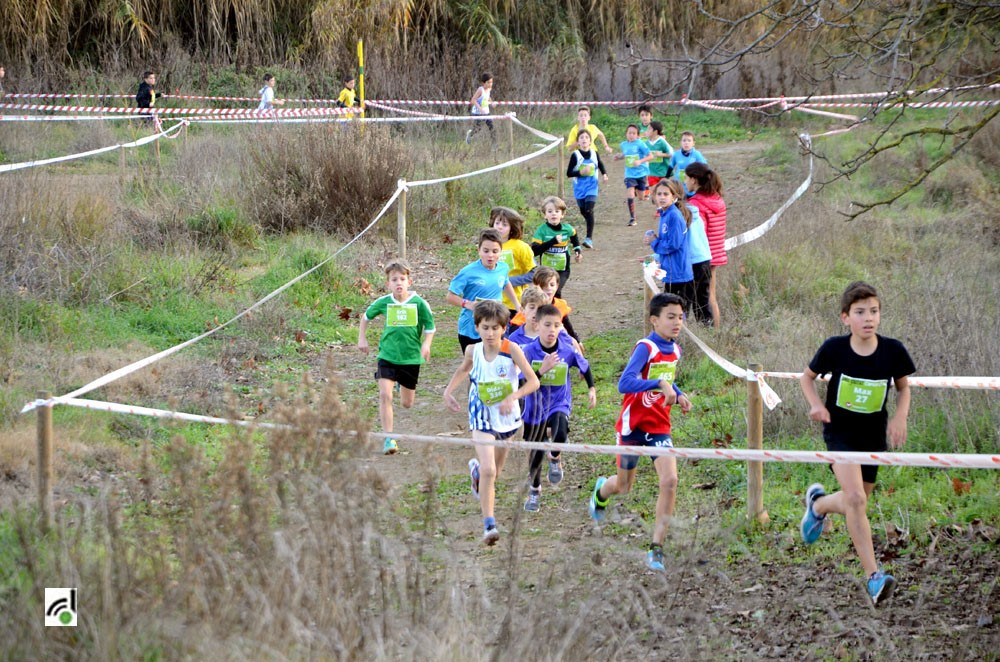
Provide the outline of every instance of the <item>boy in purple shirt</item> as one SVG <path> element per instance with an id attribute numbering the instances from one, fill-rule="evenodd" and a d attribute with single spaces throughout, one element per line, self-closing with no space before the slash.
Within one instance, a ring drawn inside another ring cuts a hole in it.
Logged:
<path id="1" fill-rule="evenodd" d="M 525 398 L 524 421 L 524 439 L 528 441 L 543 441 L 549 429 L 553 443 L 566 443 L 569 430 L 569 417 L 572 405 L 572 384 L 570 378 L 570 367 L 576 367 L 586 380 L 589 388 L 589 407 L 596 407 L 596 391 L 589 363 L 574 347 L 572 340 L 562 334 L 562 315 L 557 307 L 548 304 L 539 307 L 536 313 L 536 322 L 539 328 L 539 337 L 524 347 L 524 354 L 540 381 L 539 389 Z M 529 464 L 530 490 L 524 506 L 525 511 L 534 512 L 540 508 L 541 466 L 546 451 L 531 450 Z M 551 484 L 559 483 L 563 476 L 558 452 L 549 453 L 548 479 Z"/>

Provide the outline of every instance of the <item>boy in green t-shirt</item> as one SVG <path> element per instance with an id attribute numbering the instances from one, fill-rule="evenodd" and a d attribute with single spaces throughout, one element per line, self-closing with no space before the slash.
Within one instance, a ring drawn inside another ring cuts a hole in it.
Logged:
<path id="1" fill-rule="evenodd" d="M 357 347 L 366 355 L 369 351 L 366 333 L 369 321 L 382 314 L 386 316 L 385 327 L 379 343 L 378 364 L 375 374 L 379 387 L 379 415 L 386 437 L 383 448 L 384 454 L 395 454 L 398 450 L 397 442 L 392 438 L 393 424 L 393 389 L 399 387 L 403 408 L 412 408 L 421 365 L 428 360 L 435 327 L 431 310 L 425 300 L 408 290 L 412 283 L 410 265 L 401 259 L 386 265 L 387 288 L 390 292 L 372 303 L 361 318 Z"/>
<path id="2" fill-rule="evenodd" d="M 556 196 L 549 196 L 542 201 L 541 208 L 545 221 L 535 232 L 531 244 L 532 251 L 539 259 L 540 266 L 549 267 L 555 270 L 559 276 L 559 286 L 555 296 L 561 296 L 562 289 L 570 275 L 570 262 L 569 249 L 571 243 L 575 261 L 580 262 L 582 257 L 580 240 L 573 226 L 562 221 L 567 208 L 564 201 Z"/>
<path id="3" fill-rule="evenodd" d="M 669 165 L 673 151 L 670 145 L 663 136 L 663 124 L 659 121 L 651 121 L 645 133 L 645 139 L 651 155 L 655 157 L 653 161 L 649 162 L 649 169 L 650 173 L 647 180 L 649 190 L 653 189 L 659 180 L 670 176 Z"/>

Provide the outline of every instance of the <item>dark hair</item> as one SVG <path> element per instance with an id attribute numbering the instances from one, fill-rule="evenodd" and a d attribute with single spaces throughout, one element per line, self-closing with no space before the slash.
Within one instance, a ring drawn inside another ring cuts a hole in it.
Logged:
<path id="1" fill-rule="evenodd" d="M 504 218 L 510 226 L 509 239 L 521 239 L 523 235 L 524 218 L 517 212 L 510 208 L 502 206 L 498 206 L 491 209 L 489 217 L 489 226 L 493 228 L 496 220 L 500 218 Z"/>
<path id="2" fill-rule="evenodd" d="M 266 83 L 270 80 L 274 79 L 274 78 L 273 74 L 269 73 L 265 73 L 263 77 L 263 82 Z"/>
<path id="3" fill-rule="evenodd" d="M 681 135 L 682 139 L 685 136 L 689 136 L 693 139 L 695 138 L 695 134 L 693 132 L 689 131 L 683 131 Z"/>
<path id="4" fill-rule="evenodd" d="M 562 319 L 562 314 L 558 307 L 552 304 L 544 304 L 546 305 L 539 306 L 536 311 L 535 316 L 536 321 L 543 317 L 550 316 L 556 316 Z"/>
<path id="5" fill-rule="evenodd" d="M 717 194 L 721 196 L 723 192 L 723 187 L 722 182 L 718 175 L 704 163 L 696 162 L 688 165 L 685 169 L 685 174 L 698 182 L 698 192 L 707 195 Z"/>
<path id="6" fill-rule="evenodd" d="M 155 72 L 153 71 L 148 71 L 148 70 L 143 73 L 142 79 L 144 80 L 151 76 L 155 74 Z"/>
<path id="7" fill-rule="evenodd" d="M 580 105 L 577 112 L 583 111 L 587 111 L 589 114 L 591 111 L 590 107 L 585 105 Z"/>
<path id="8" fill-rule="evenodd" d="M 492 74 L 488 72 L 484 72 L 480 77 L 480 82 L 483 83 L 487 82 L 493 78 Z"/>
<path id="9" fill-rule="evenodd" d="M 654 120 L 650 122 L 649 126 L 658 134 L 662 136 L 663 134 L 663 126 L 662 122 Z"/>
<path id="10" fill-rule="evenodd" d="M 588 129 L 584 129 L 583 130 L 579 130 L 577 136 L 579 141 L 579 137 L 585 134 L 593 141 L 593 136 Z"/>
<path id="11" fill-rule="evenodd" d="M 693 218 L 686 202 L 687 199 L 682 186 L 677 180 L 672 178 L 662 178 L 654 185 L 653 190 L 654 202 L 657 189 L 668 188 L 675 198 L 674 204 L 678 209 L 684 219 L 686 227 L 689 228 Z"/>
<path id="12" fill-rule="evenodd" d="M 677 305 L 681 307 L 682 311 L 686 310 L 686 304 L 684 298 L 672 293 L 657 293 L 651 299 L 649 305 L 649 316 L 654 317 L 658 317 L 664 308 L 670 305 Z"/>
<path id="13" fill-rule="evenodd" d="M 348 74 L 343 77 L 342 83 L 345 84 L 354 80 L 355 80 L 355 76 L 352 74 Z"/>
<path id="14" fill-rule="evenodd" d="M 647 104 L 643 104 L 638 107 L 638 113 L 647 112 L 651 113 L 652 115 L 652 110 L 650 106 Z"/>
<path id="15" fill-rule="evenodd" d="M 474 324 L 478 326 L 481 321 L 495 321 L 505 328 L 508 323 L 510 318 L 509 310 L 501 302 L 493 300 L 483 300 L 476 303 L 473 310 Z"/>
<path id="16" fill-rule="evenodd" d="M 502 240 L 499 231 L 493 228 L 486 228 L 480 231 L 476 246 L 480 248 L 484 241 L 492 241 L 502 246 Z"/>
<path id="17" fill-rule="evenodd" d="M 870 298 L 880 299 L 878 293 L 875 287 L 863 281 L 856 281 L 848 285 L 841 298 L 841 313 L 848 314 L 852 305 L 858 301 Z"/>
<path id="18" fill-rule="evenodd" d="M 638 125 L 634 124 L 629 124 L 626 128 L 626 134 L 629 128 L 634 128 L 638 134 L 639 129 Z"/>

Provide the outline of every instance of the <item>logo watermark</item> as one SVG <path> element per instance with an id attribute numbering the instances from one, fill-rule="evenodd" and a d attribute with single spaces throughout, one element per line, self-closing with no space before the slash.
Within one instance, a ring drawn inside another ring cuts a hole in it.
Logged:
<path id="1" fill-rule="evenodd" d="M 77 588 L 45 588 L 45 626 L 66 626 L 75 627 L 77 623 Z"/>

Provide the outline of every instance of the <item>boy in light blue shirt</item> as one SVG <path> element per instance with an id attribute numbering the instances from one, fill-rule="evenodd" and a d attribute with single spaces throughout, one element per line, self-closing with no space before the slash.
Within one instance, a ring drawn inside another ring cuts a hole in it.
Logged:
<path id="1" fill-rule="evenodd" d="M 476 302 L 482 300 L 492 300 L 501 301 L 502 294 L 506 294 L 509 300 L 515 303 L 517 311 L 520 311 L 520 304 L 509 280 L 509 266 L 501 260 L 502 244 L 500 232 L 492 227 L 480 231 L 478 242 L 479 259 L 463 268 L 451 281 L 446 298 L 448 303 L 462 308 L 458 325 L 458 337 L 463 354 L 467 346 L 481 341 L 472 315 Z"/>
<path id="2" fill-rule="evenodd" d="M 627 128 L 625 141 L 620 144 L 621 153 L 614 156 L 615 160 L 625 160 L 626 164 L 624 178 L 624 182 L 627 192 L 627 203 L 629 214 L 628 226 L 635 226 L 635 199 L 637 190 L 640 194 L 647 189 L 647 177 L 649 173 L 648 162 L 654 158 L 646 144 L 639 140 L 639 129 L 637 125 L 631 123 Z"/>
<path id="3" fill-rule="evenodd" d="M 698 162 L 707 164 L 707 160 L 695 147 L 695 137 L 693 133 L 686 131 L 681 134 L 680 149 L 674 151 L 670 161 L 670 170 L 676 179 L 681 183 L 684 188 L 685 195 L 689 197 L 693 194 L 687 190 L 684 181 L 684 175 L 686 167 L 692 163 Z"/>

